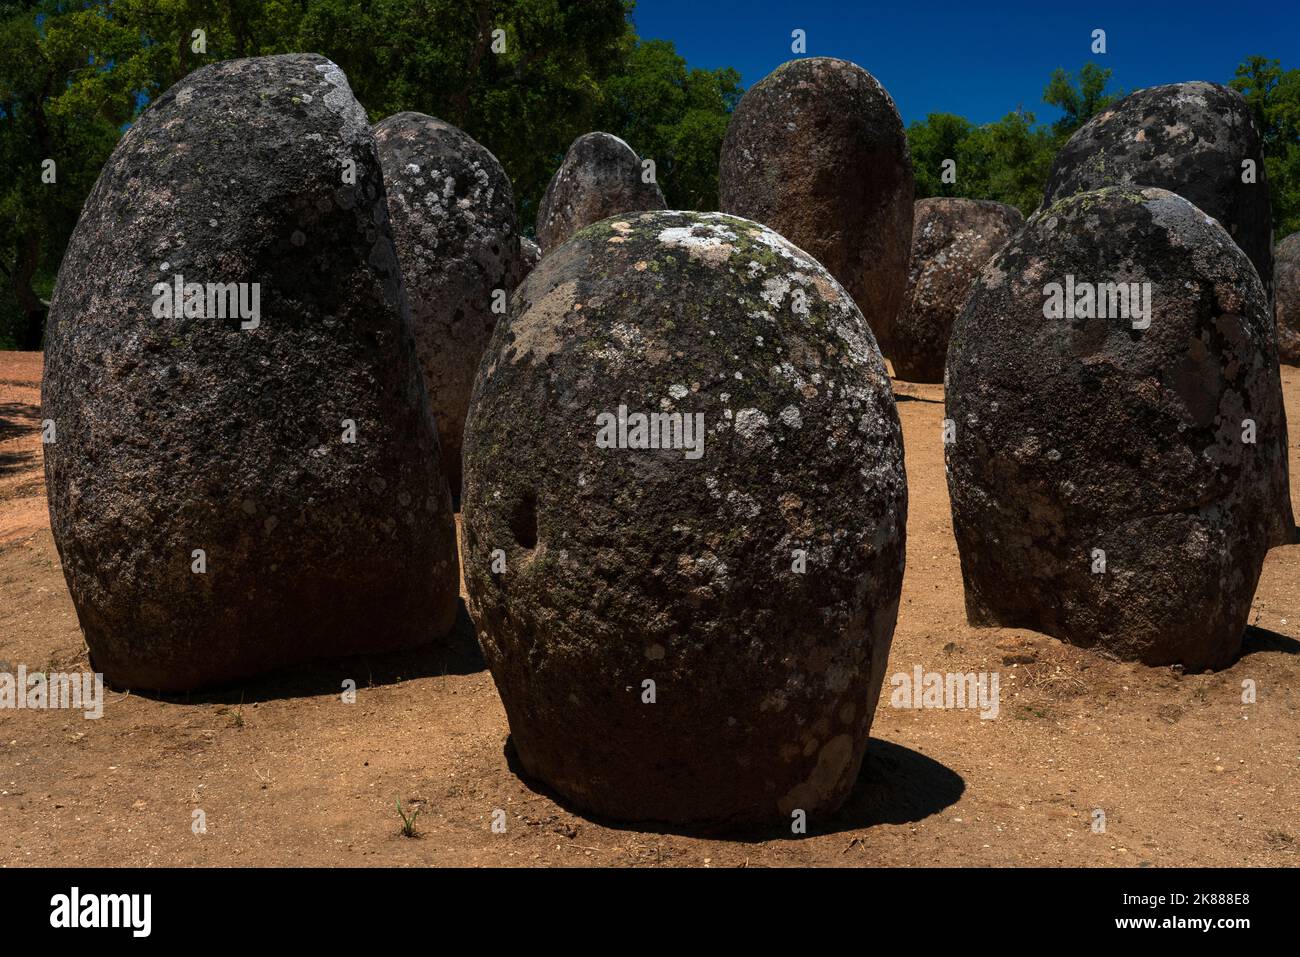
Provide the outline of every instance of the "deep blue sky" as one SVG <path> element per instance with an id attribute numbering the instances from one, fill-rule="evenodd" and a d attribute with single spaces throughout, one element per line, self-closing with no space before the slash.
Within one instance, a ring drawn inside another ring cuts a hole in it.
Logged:
<path id="1" fill-rule="evenodd" d="M 641 37 L 671 39 L 691 67 L 736 67 L 747 89 L 788 58 L 793 28 L 806 30 L 808 55 L 836 56 L 858 63 L 878 78 L 894 97 L 905 124 L 925 117 L 928 112 L 954 112 L 978 123 L 992 122 L 1021 105 L 1043 122 L 1060 114 L 1040 100 L 1052 70 L 1059 66 L 1074 72 L 1090 59 L 1113 70 L 1111 88 L 1134 89 L 1168 82 L 1199 80 L 1227 83 L 1240 60 L 1253 53 L 1281 60 L 1283 68 L 1300 68 L 1300 0 L 1228 0 L 1216 3 L 1199 0 L 1155 4 L 1139 2 L 1024 0 L 987 4 L 924 0 L 860 3 L 811 0 L 778 3 L 771 0 L 638 0 L 633 18 Z M 1092 29 L 1106 29 L 1108 54 L 1094 57 L 1090 51 Z"/>

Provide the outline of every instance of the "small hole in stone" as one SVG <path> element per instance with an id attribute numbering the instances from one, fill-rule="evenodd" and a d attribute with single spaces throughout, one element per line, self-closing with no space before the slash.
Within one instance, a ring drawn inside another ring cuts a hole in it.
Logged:
<path id="1" fill-rule="evenodd" d="M 536 548 L 538 536 L 536 501 L 535 491 L 528 491 L 516 504 L 510 518 L 510 528 L 518 545 L 528 549 Z"/>

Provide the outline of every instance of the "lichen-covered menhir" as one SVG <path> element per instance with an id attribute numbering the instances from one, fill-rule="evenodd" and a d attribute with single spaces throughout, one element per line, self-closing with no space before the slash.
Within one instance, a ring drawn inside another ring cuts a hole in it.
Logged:
<path id="1" fill-rule="evenodd" d="M 511 736 L 524 769 L 587 811 L 615 818 L 725 827 L 790 821 L 796 810 L 822 820 L 843 801 L 856 780 L 881 685 L 898 606 L 904 559 L 906 488 L 899 422 L 879 348 L 852 299 L 821 265 L 775 232 L 754 222 L 722 214 L 662 211 L 600 221 L 549 252 L 516 293 L 508 322 L 499 323 L 480 370 L 467 429 L 463 524 L 466 586 L 479 637 L 510 720 Z"/>
<path id="2" fill-rule="evenodd" d="M 340 68 L 318 55 L 291 55 L 221 62 L 196 70 L 157 99 L 120 140 L 87 200 L 60 269 L 47 326 L 42 415 L 54 422 L 56 441 L 44 447 L 52 530 L 94 668 L 118 687 L 175 692 L 229 682 L 316 658 L 410 647 L 444 636 L 458 607 L 456 543 L 437 437 L 415 357 L 380 169 L 369 125 Z"/>

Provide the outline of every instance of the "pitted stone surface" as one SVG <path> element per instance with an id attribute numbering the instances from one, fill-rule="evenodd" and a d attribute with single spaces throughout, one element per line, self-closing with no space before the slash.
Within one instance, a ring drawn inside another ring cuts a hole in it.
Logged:
<path id="1" fill-rule="evenodd" d="M 536 227 L 537 242 L 544 253 L 561 244 L 579 229 L 611 216 L 665 208 L 664 196 L 656 182 L 646 182 L 642 160 L 626 142 L 611 134 L 593 131 L 574 141 L 550 182 L 539 205 Z"/>
<path id="2" fill-rule="evenodd" d="M 894 327 L 894 349 L 891 359 L 896 377 L 909 382 L 942 383 L 950 330 L 966 301 L 970 287 L 983 265 L 1023 226 L 1024 218 L 1016 208 L 995 202 L 955 198 L 927 198 L 915 202 L 908 291 Z"/>
<path id="3" fill-rule="evenodd" d="M 52 529 L 94 666 L 115 686 L 175 692 L 232 681 L 313 658 L 410 647 L 445 635 L 458 607 L 454 528 L 435 435 L 406 319 L 404 293 L 389 226 L 383 181 L 369 126 L 339 67 L 317 55 L 292 55 L 222 62 L 196 70 L 157 99 L 121 139 L 87 201 L 62 264 L 51 306 L 43 386 L 44 416 L 55 421 L 57 439 L 44 450 Z M 244 284 L 251 315 L 253 283 L 259 289 L 256 320 L 207 312 L 215 284 Z M 175 313 L 166 290 L 182 276 L 185 284 L 206 284 Z"/>
<path id="4" fill-rule="evenodd" d="M 872 75 L 853 63 L 825 56 L 788 61 L 746 92 L 730 120 L 721 151 L 719 182 L 721 210 L 765 223 L 823 264 L 854 298 L 886 355 L 892 355 L 892 325 L 906 292 L 913 209 L 913 173 L 905 131 L 892 98 Z"/>
<path id="5" fill-rule="evenodd" d="M 1030 628 L 1128 660 L 1201 668 L 1226 666 L 1237 655 L 1266 550 L 1290 529 L 1286 428 L 1267 298 L 1245 255 L 1218 223 L 1183 198 L 1162 189 L 1109 188 L 1068 197 L 1035 214 L 1017 236 L 985 266 L 954 329 L 947 358 L 947 413 L 955 439 L 947 447 L 948 480 L 970 619 L 975 624 Z M 1149 285 L 1151 310 L 1123 311 L 1105 283 Z M 1073 283 L 1075 319 L 1065 313 L 1062 291 Z M 1110 315 L 1088 318 L 1090 294 Z"/>
<path id="6" fill-rule="evenodd" d="M 1272 283 L 1272 221 L 1268 186 L 1264 168 L 1261 137 L 1244 97 L 1227 86 L 1197 81 L 1151 87 L 1129 94 L 1089 120 L 1056 154 L 1046 189 L 1044 207 L 1069 195 L 1112 185 L 1158 187 L 1177 193 L 1220 222 L 1253 263 L 1267 293 Z M 1243 182 L 1243 162 L 1249 160 L 1254 164 L 1255 182 Z"/>
<path id="7" fill-rule="evenodd" d="M 899 422 L 884 365 L 870 331 L 849 295 L 818 263 L 767 227 L 724 214 L 663 211 L 601 221 L 548 254 L 515 294 L 509 321 L 499 324 L 480 371 L 467 430 L 464 523 L 466 592 L 523 767 L 581 807 L 609 817 L 722 826 L 789 821 L 797 808 L 818 820 L 840 805 L 857 778 L 895 624 L 904 560 L 906 489 Z M 638 448 L 640 412 L 701 424 L 702 448 L 669 430 L 658 448 Z"/>
<path id="8" fill-rule="evenodd" d="M 383 171 L 394 237 L 408 299 L 412 329 L 428 395 L 438 427 L 444 467 L 454 497 L 460 496 L 463 431 L 474 377 L 495 322 L 525 271 L 517 228 L 513 190 L 505 172 L 493 154 L 455 126 L 420 113 L 406 112 L 389 117 L 375 127 L 375 140 Z"/>

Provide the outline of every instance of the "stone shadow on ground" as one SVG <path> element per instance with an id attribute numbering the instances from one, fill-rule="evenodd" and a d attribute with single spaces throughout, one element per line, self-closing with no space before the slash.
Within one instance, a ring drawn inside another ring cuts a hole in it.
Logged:
<path id="1" fill-rule="evenodd" d="M 246 681 L 185 694 L 166 694 L 130 689 L 132 694 L 153 700 L 191 704 L 198 703 L 250 704 L 257 702 L 342 693 L 342 682 L 346 679 L 354 680 L 358 691 L 425 677 L 474 674 L 486 670 L 475 627 L 462 599 L 458 600 L 457 617 L 450 633 L 444 640 L 432 642 L 419 648 L 376 655 L 359 655 L 333 659 L 324 659 L 288 668 Z"/>
<path id="2" fill-rule="evenodd" d="M 779 840 L 798 840 L 810 836 L 842 833 L 885 824 L 906 824 L 926 819 L 957 802 L 966 789 L 963 778 L 947 766 L 912 749 L 871 737 L 859 776 L 850 795 L 838 812 L 823 822 L 808 820 L 808 834 L 792 834 L 789 824 L 742 829 L 713 826 L 692 826 L 649 821 L 637 822 L 609 820 L 585 811 L 524 771 L 512 739 L 508 737 L 503 749 L 509 768 L 534 793 L 545 796 L 570 813 L 609 829 L 755 843 Z"/>
<path id="3" fill-rule="evenodd" d="M 5 451 L 0 453 L 0 476 L 13 472 L 24 471 L 32 466 L 35 453 L 27 451 L 11 452 Z M 36 481 L 40 481 L 39 477 Z"/>
<path id="4" fill-rule="evenodd" d="M 1244 631 L 1242 647 L 1237 659 L 1239 661 L 1252 654 L 1263 652 L 1279 652 L 1292 655 L 1300 654 L 1300 641 L 1269 629 L 1248 625 Z"/>
<path id="5" fill-rule="evenodd" d="M 894 397 L 896 402 L 906 402 L 908 401 L 943 405 L 945 401 L 941 398 L 939 399 L 927 398 L 922 396 L 899 392 L 895 392 Z"/>
<path id="6" fill-rule="evenodd" d="M 20 402 L 2 402 L 0 406 L 0 441 L 6 441 L 37 430 L 39 421 L 39 406 Z M 29 450 L 0 452 L 0 475 L 29 467 L 35 453 Z"/>

